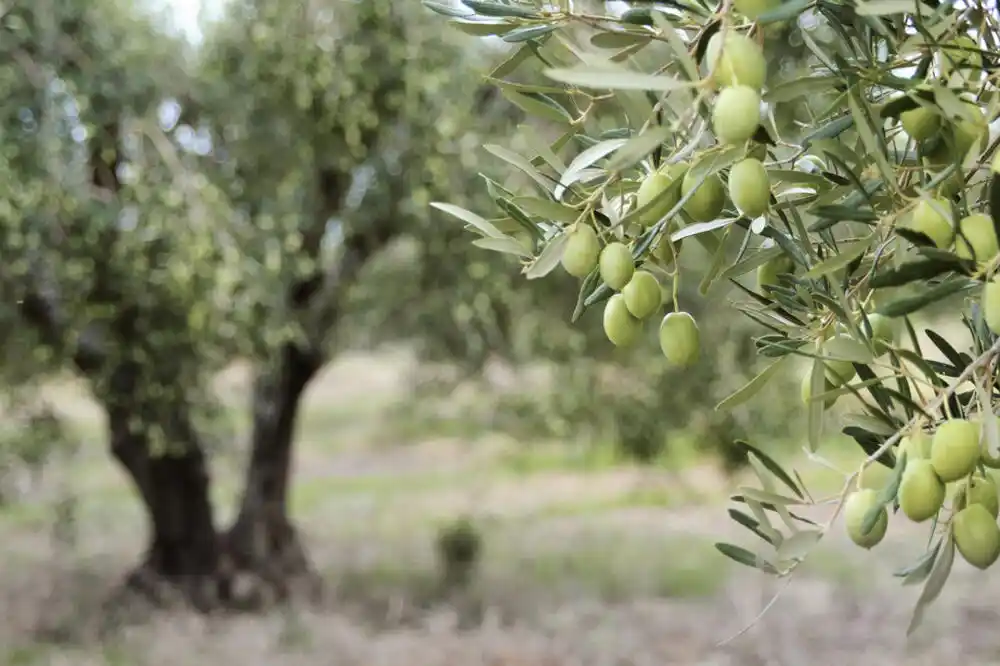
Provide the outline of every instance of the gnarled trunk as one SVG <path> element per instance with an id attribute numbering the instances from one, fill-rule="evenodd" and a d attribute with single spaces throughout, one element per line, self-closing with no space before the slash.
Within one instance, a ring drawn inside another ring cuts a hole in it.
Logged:
<path id="1" fill-rule="evenodd" d="M 294 583 L 303 582 L 318 592 L 318 580 L 312 574 L 304 548 L 288 514 L 288 494 L 295 430 L 301 399 L 308 384 L 322 366 L 324 360 L 317 354 L 310 353 L 288 343 L 283 348 L 275 368 L 257 378 L 254 385 L 252 449 L 245 477 L 245 485 L 238 516 L 225 538 L 224 548 L 227 556 L 224 568 L 232 568 L 234 587 L 222 592 L 244 603 L 265 604 L 270 596 L 282 599 L 289 594 Z M 249 591 L 238 589 L 243 581 L 248 582 Z"/>
<path id="2" fill-rule="evenodd" d="M 203 449 L 186 413 L 178 407 L 169 417 L 169 423 L 162 424 L 172 446 L 177 448 L 158 456 L 151 455 L 148 433 L 131 428 L 135 412 L 121 403 L 108 408 L 112 453 L 132 479 L 147 510 L 150 531 L 148 549 L 143 563 L 129 577 L 127 584 L 160 601 L 170 588 L 174 588 L 201 609 L 212 608 L 218 600 L 219 549 L 210 500 L 210 477 Z"/>

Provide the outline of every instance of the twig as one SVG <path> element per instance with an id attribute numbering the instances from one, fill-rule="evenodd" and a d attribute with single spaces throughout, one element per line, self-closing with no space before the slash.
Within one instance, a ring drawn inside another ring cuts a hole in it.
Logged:
<path id="1" fill-rule="evenodd" d="M 722 647 L 742 636 L 752 629 L 774 605 L 782 594 L 789 586 L 793 579 L 790 575 L 785 578 L 784 583 L 768 602 L 750 622 L 743 628 L 728 638 L 716 644 L 716 648 Z"/>

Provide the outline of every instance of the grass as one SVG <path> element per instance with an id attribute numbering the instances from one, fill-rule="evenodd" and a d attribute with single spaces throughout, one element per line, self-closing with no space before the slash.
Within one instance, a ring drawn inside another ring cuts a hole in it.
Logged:
<path id="1" fill-rule="evenodd" d="M 562 600 L 589 598 L 612 604 L 636 598 L 707 599 L 718 596 L 739 569 L 717 552 L 712 543 L 741 534 L 726 518 L 723 506 L 730 485 L 718 473 L 701 479 L 705 465 L 692 442 L 680 436 L 671 441 L 672 448 L 645 468 L 627 463 L 609 442 L 520 442 L 483 431 L 474 420 L 417 418 L 417 409 L 393 410 L 412 397 L 398 394 L 322 397 L 330 388 L 322 386 L 307 399 L 301 422 L 297 454 L 302 468 L 292 489 L 291 509 L 310 542 L 312 557 L 346 599 L 385 610 L 401 596 L 413 603 L 442 602 L 433 542 L 438 529 L 456 516 L 470 514 L 484 532 L 486 547 L 480 573 L 468 594 L 480 603 L 531 613 Z M 72 431 L 86 443 L 67 478 L 79 494 L 78 519 L 83 538 L 80 553 L 133 552 L 143 516 L 127 481 L 104 454 L 102 424 L 91 413 L 74 419 Z M 0 543 L 43 530 L 51 522 L 51 502 L 41 499 L 0 508 Z M 854 561 L 820 549 L 807 567 L 811 575 L 857 587 L 869 579 Z M 228 447 L 216 461 L 214 495 L 221 514 L 231 513 L 241 478 L 241 463 Z M 777 456 L 798 467 L 815 496 L 840 489 L 841 476 L 788 455 Z M 861 461 L 860 451 L 852 442 L 833 439 L 825 449 L 838 467 L 847 470 Z M 45 649 L 15 648 L 0 665 L 48 663 Z M 101 663 L 129 663 L 131 652 L 111 645 Z M 229 420 L 237 432 L 245 431 L 247 414 L 235 408 Z M 8 563 L 31 564 L 31 553 L 8 549 Z M 386 441 L 404 431 L 406 442 L 392 447 Z M 117 525 L 114 537 L 107 534 L 106 525 Z M 328 379 L 334 389 L 346 382 Z"/>

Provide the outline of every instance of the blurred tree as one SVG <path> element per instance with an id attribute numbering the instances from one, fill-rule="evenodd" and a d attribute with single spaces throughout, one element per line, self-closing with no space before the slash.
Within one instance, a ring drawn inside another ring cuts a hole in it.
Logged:
<path id="1" fill-rule="evenodd" d="M 230 0 L 197 49 L 162 30 L 165 19 L 127 0 L 40 0 L 16 5 L 0 18 L 0 114 L 7 129 L 0 137 L 0 236 L 6 252 L 0 270 L 0 326 L 3 386 L 23 399 L 67 367 L 83 377 L 106 414 L 110 451 L 131 479 L 149 514 L 149 551 L 128 582 L 153 594 L 176 582 L 201 606 L 285 595 L 295 581 L 315 585 L 304 549 L 288 514 L 294 435 L 300 401 L 311 380 L 338 350 L 402 339 L 416 343 L 425 358 L 455 360 L 472 376 L 496 355 L 518 365 L 544 360 L 559 368 L 558 400 L 538 403 L 563 436 L 606 420 L 638 426 L 639 438 L 663 440 L 663 429 L 687 422 L 692 402 L 666 391 L 676 377 L 636 355 L 607 353 L 598 317 L 570 325 L 562 309 L 578 288 L 572 279 L 546 281 L 541 290 L 522 290 L 510 266 L 541 249 L 543 238 L 519 207 L 505 207 L 493 223 L 512 235 L 510 242 L 469 248 L 463 231 L 429 214 L 428 203 L 442 198 L 474 208 L 508 200 L 526 177 L 508 174 L 503 152 L 483 153 L 477 147 L 508 132 L 539 99 L 483 83 L 478 72 L 490 64 L 495 79 L 523 63 L 525 51 L 516 39 L 500 50 L 441 28 L 419 3 L 280 0 Z M 214 373 L 236 360 L 249 360 L 255 371 L 249 455 L 237 517 L 229 527 L 220 526 L 210 501 L 208 430 L 220 408 L 209 386 Z M 743 362 L 734 354 L 689 380 L 691 393 L 728 376 Z M 520 127 L 514 147 L 539 145 L 563 134 L 556 123 Z M 613 382 L 591 392 L 608 365 L 624 367 L 632 378 L 626 391 Z M 524 80 L 542 82 L 541 69 L 520 68 Z M 42 450 L 30 443 L 27 460 Z"/>

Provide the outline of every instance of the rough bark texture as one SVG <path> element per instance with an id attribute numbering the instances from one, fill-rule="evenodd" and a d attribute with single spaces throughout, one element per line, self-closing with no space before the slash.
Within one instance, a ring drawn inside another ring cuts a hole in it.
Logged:
<path id="1" fill-rule="evenodd" d="M 309 382 L 322 367 L 323 359 L 318 355 L 305 352 L 295 345 L 285 344 L 275 371 L 259 376 L 254 385 L 252 447 L 240 509 L 236 520 L 224 539 L 225 567 L 233 572 L 228 578 L 233 585 L 223 590 L 224 596 L 240 603 L 254 605 L 265 604 L 274 598 L 282 600 L 291 593 L 296 583 L 304 584 L 308 592 L 319 592 L 319 580 L 312 573 L 304 547 L 288 515 L 288 495 L 296 423 L 302 396 Z"/>
<path id="2" fill-rule="evenodd" d="M 173 414 L 165 431 L 189 441 L 178 441 L 179 449 L 157 456 L 150 455 L 149 438 L 144 432 L 131 429 L 130 422 L 134 412 L 118 404 L 108 410 L 112 453 L 133 481 L 148 513 L 150 530 L 148 548 L 143 562 L 128 578 L 128 585 L 159 601 L 165 601 L 164 595 L 171 589 L 177 590 L 197 607 L 206 610 L 216 605 L 218 597 L 219 550 L 210 498 L 210 477 L 202 446 L 184 413 Z"/>

